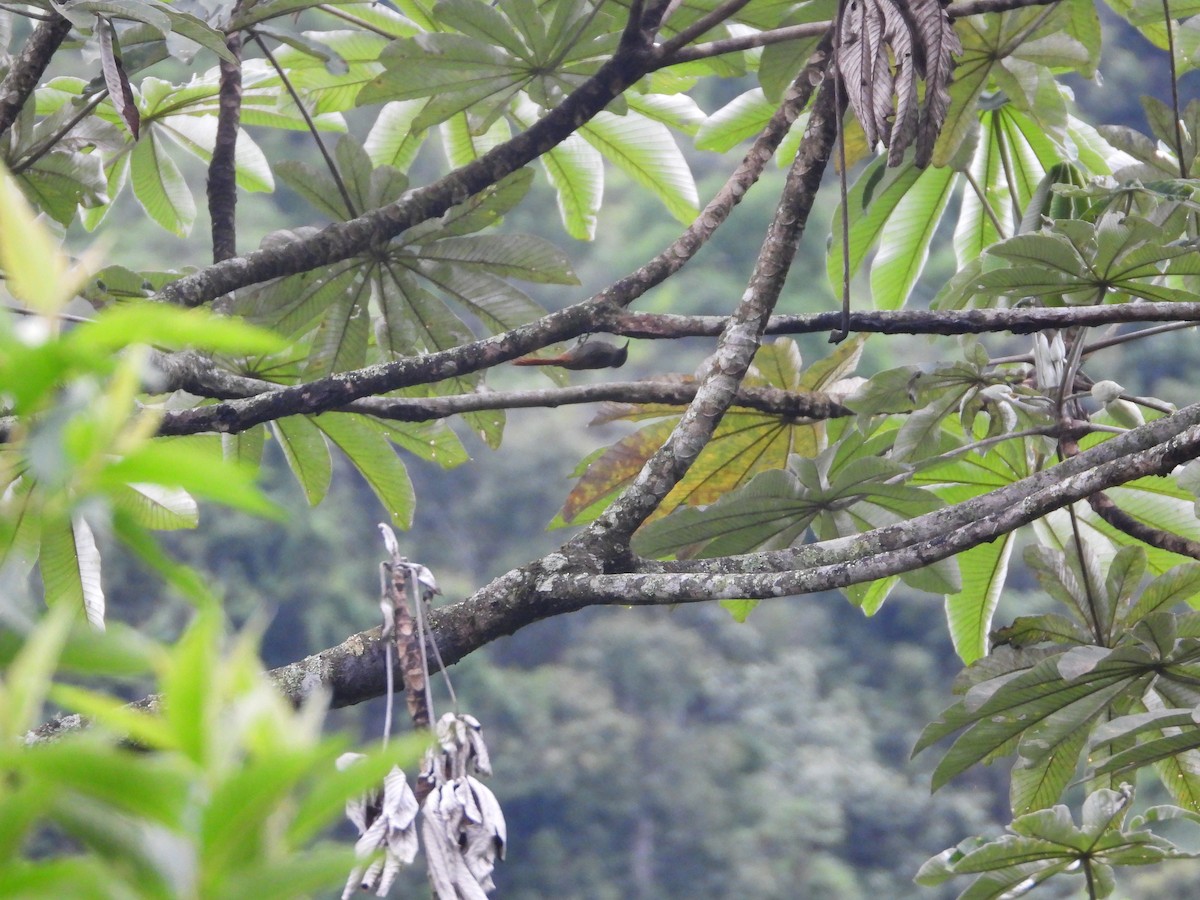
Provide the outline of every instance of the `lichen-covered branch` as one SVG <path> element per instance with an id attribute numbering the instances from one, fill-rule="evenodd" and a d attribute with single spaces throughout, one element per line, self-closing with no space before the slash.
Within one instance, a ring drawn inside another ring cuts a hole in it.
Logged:
<path id="1" fill-rule="evenodd" d="M 211 224 L 212 254 L 214 263 L 236 256 L 236 215 L 237 193 L 235 156 L 240 123 L 242 95 L 241 57 L 243 40 L 240 32 L 233 32 L 226 37 L 225 44 L 235 60 L 219 59 L 219 80 L 217 129 L 213 151 L 208 170 L 207 195 Z M 233 16 L 240 7 L 239 3 L 234 5 Z"/>
<path id="2" fill-rule="evenodd" d="M 38 85 L 40 79 L 57 51 L 71 30 L 71 23 L 65 18 L 52 11 L 50 17 L 39 23 L 16 57 L 0 85 L 0 136 L 7 132 Z"/>
<path id="3" fill-rule="evenodd" d="M 744 295 L 723 329 L 716 351 L 705 363 L 705 373 L 696 396 L 666 442 L 649 458 L 631 485 L 575 540 L 581 546 L 597 547 L 606 543 L 608 552 L 623 549 L 631 536 L 677 484 L 707 444 L 737 392 L 753 360 L 769 318 L 779 296 L 802 237 L 837 132 L 832 82 L 826 78 L 818 91 L 797 157 L 791 166 L 777 211 L 768 229 Z M 820 82 L 832 41 L 828 34 L 807 64 L 806 81 Z"/>

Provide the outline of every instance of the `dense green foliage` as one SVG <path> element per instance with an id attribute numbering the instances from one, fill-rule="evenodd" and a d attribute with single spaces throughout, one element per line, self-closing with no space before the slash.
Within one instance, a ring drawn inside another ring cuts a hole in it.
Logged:
<path id="1" fill-rule="evenodd" d="M 6 67 L 0 98 L 0 259 L 7 296 L 0 318 L 0 738 L 0 894 L 36 896 L 296 896 L 341 886 L 355 854 L 326 836 L 345 803 L 415 751 L 397 744 L 340 773 L 332 765 L 362 722 L 325 708 L 381 695 L 384 678 L 376 616 L 378 520 L 406 530 L 405 551 L 436 570 L 447 600 L 430 618 L 434 638 L 460 670 L 460 701 L 487 726 L 518 862 L 495 876 L 508 896 L 893 896 L 917 887 L 975 899 L 1042 889 L 1110 896 L 1120 880 L 1166 897 L 1174 861 L 1196 856 L 1181 825 L 1200 823 L 1200 405 L 1174 407 L 1192 359 L 1167 365 L 1174 330 L 1200 322 L 1200 102 L 1185 95 L 1200 60 L 1200 19 L 1187 4 L 1109 3 L 1121 38 L 1158 68 L 1140 127 L 1125 102 L 1075 107 L 1067 82 L 1105 71 L 1100 10 L 1092 0 L 844 3 L 407 0 L 394 4 L 305 0 L 74 0 L 0 8 Z M 551 369 L 548 383 L 506 366 L 600 332 L 627 337 L 637 381 Z M 564 406 L 598 402 L 599 450 Z M 325 647 L 328 665 L 263 673 Z M 957 700 L 937 699 L 958 660 Z M 695 610 L 585 610 L 701 603 Z M 940 335 L 931 346 L 877 334 Z M 188 239 L 208 217 L 212 240 Z"/>

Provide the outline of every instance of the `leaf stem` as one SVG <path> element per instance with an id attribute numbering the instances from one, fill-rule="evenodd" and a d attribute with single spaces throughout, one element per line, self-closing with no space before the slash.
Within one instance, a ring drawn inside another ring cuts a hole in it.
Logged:
<path id="1" fill-rule="evenodd" d="M 979 200 L 982 208 L 994 227 L 1000 240 L 1008 237 L 1005 230 L 980 183 L 968 169 L 964 169 L 962 172 L 968 184 L 974 192 Z"/>
<path id="2" fill-rule="evenodd" d="M 53 149 L 56 144 L 68 134 L 102 102 L 109 96 L 107 89 L 101 89 L 96 95 L 83 106 L 61 127 L 55 132 L 29 151 L 28 155 L 13 165 L 10 170 L 14 175 L 22 173 Z"/>
<path id="3" fill-rule="evenodd" d="M 278 75 L 302 116 L 315 143 L 325 162 L 346 207 L 349 218 L 356 218 L 359 214 L 335 162 L 322 139 L 311 115 L 288 77 L 258 32 L 251 32 L 254 40 Z"/>
<path id="4" fill-rule="evenodd" d="M 1178 76 L 1174 32 L 1174 21 L 1170 11 L 1170 0 L 1162 0 L 1162 4 L 1167 38 L 1170 70 L 1170 79 L 1173 121 L 1175 140 L 1175 147 L 1181 179 L 1189 179 L 1190 161 L 1184 158 L 1184 145 L 1178 87 Z"/>

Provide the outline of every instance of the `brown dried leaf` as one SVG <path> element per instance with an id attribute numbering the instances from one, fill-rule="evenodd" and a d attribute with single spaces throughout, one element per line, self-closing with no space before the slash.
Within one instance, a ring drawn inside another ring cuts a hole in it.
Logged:
<path id="1" fill-rule="evenodd" d="M 102 71 L 107 89 L 116 111 L 126 124 L 135 140 L 139 137 L 140 126 L 140 114 L 127 76 L 123 68 L 119 44 L 111 20 L 105 17 L 97 17 L 96 33 L 99 45 Z"/>

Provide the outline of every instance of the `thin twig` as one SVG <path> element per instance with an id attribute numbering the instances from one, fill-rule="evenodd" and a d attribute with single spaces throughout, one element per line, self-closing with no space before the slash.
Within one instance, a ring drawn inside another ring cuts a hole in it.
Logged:
<path id="1" fill-rule="evenodd" d="M 680 30 L 673 37 L 661 43 L 661 51 L 663 55 L 670 56 L 678 50 L 716 26 L 727 20 L 748 4 L 751 0 L 728 0 Z"/>
<path id="2" fill-rule="evenodd" d="M 382 28 L 333 6 L 323 4 L 316 7 L 320 11 L 348 22 L 361 29 L 393 40 L 403 36 L 403 35 Z"/>
<path id="3" fill-rule="evenodd" d="M 212 255 L 214 263 L 236 256 L 236 209 L 238 194 L 236 179 L 236 148 L 239 131 L 242 100 L 242 73 L 241 60 L 243 44 L 242 33 L 234 31 L 226 36 L 225 43 L 234 60 L 219 59 L 218 118 L 213 150 L 208 169 L 207 196 L 211 223 Z M 241 0 L 237 0 L 230 14 L 235 17 L 241 9 Z"/>
<path id="4" fill-rule="evenodd" d="M 1008 236 L 1003 226 L 979 182 L 969 168 L 964 168 L 962 172 L 968 184 L 977 196 L 983 210 L 988 217 L 996 231 L 999 238 L 1004 240 Z"/>
<path id="5" fill-rule="evenodd" d="M 10 170 L 14 174 L 19 174 L 27 170 L 50 151 L 103 101 L 109 96 L 107 89 L 101 89 L 66 122 L 58 129 L 29 151 L 27 155 L 13 165 Z"/>
<path id="6" fill-rule="evenodd" d="M 349 219 L 360 215 L 342 178 L 336 163 L 322 139 L 314 121 L 307 108 L 284 71 L 258 32 L 252 32 L 253 39 L 278 75 L 299 111 L 320 153 L 346 207 Z"/>
<path id="7" fill-rule="evenodd" d="M 846 5 L 846 0 L 840 0 L 833 39 L 833 59 L 829 71 L 834 83 L 839 171 L 838 175 L 841 209 L 840 234 L 842 243 L 842 266 L 841 303 L 842 319 L 840 327 L 829 335 L 829 342 L 836 344 L 842 342 L 850 335 L 849 326 L 851 307 L 850 282 L 851 278 L 848 185 L 847 158 L 845 144 L 844 117 L 847 104 L 841 70 L 842 35 Z"/>
<path id="8" fill-rule="evenodd" d="M 16 120 L 21 110 L 32 94 L 53 57 L 71 30 L 71 22 L 62 16 L 55 14 L 43 21 L 36 27 L 11 65 L 0 86 L 0 135 L 5 134 Z"/>
<path id="9" fill-rule="evenodd" d="M 1167 38 L 1170 72 L 1170 80 L 1175 146 L 1181 178 L 1185 179 L 1189 178 L 1190 160 L 1185 160 L 1183 130 L 1179 97 L 1174 30 L 1174 21 L 1170 11 L 1170 0 L 1162 0 L 1162 5 Z"/>
<path id="10" fill-rule="evenodd" d="M 679 48 L 661 63 L 659 67 L 679 64 L 786 42 L 816 37 L 824 33 L 833 24 L 830 20 L 788 26 Z M 1008 11 L 1021 8 L 1056 4 L 1060 0 L 976 0 L 976 2 L 956 3 L 946 8 L 951 19 L 958 19 L 983 13 Z"/>

